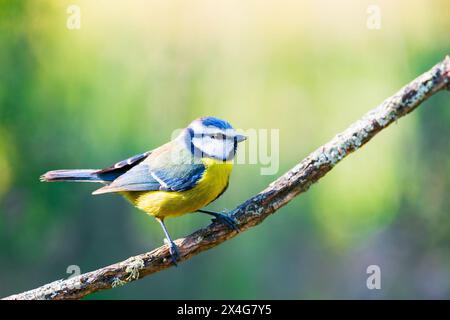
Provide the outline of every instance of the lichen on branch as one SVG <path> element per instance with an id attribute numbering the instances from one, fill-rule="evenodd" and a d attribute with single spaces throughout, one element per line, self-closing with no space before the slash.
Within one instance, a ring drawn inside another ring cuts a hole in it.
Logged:
<path id="1" fill-rule="evenodd" d="M 320 147 L 258 194 L 247 200 L 232 211 L 232 215 L 237 219 L 239 230 L 244 231 L 260 223 L 299 194 L 308 190 L 310 186 L 321 178 L 349 154 L 357 150 L 363 145 L 372 139 L 377 133 L 413 110 L 437 91 L 450 89 L 450 58 L 447 57 L 432 68 L 405 86 L 395 94 L 384 101 L 326 144 Z M 32 290 L 7 297 L 4 299 L 78 299 L 94 292 L 120 286 L 172 266 L 168 245 L 164 245 L 151 251 L 103 268 L 65 280 L 59 280 Z M 236 236 L 237 232 L 217 223 L 213 223 L 208 226 L 197 231 L 187 237 L 174 241 L 179 248 L 181 262 L 186 260 L 201 252 L 212 248 L 227 240 Z"/>

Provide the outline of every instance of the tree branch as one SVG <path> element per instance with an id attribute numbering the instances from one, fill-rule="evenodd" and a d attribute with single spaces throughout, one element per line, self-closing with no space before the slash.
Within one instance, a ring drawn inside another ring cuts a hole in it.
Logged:
<path id="1" fill-rule="evenodd" d="M 432 95 L 441 90 L 450 90 L 450 59 L 448 55 L 444 60 L 404 87 L 394 95 L 372 110 L 341 133 L 337 135 L 329 142 L 316 150 L 290 170 L 273 182 L 263 191 L 244 202 L 232 211 L 241 232 L 257 225 L 301 193 L 307 191 L 312 184 L 316 182 L 334 167 L 337 163 L 369 141 L 380 131 L 410 112 Z M 4 299 L 78 299 L 97 291 L 108 289 L 139 279 L 172 266 L 168 246 L 164 245 L 152 251 L 132 257 L 124 261 L 66 280 L 59 280 L 32 290 L 7 297 Z M 201 252 L 212 248 L 231 238 L 235 237 L 237 233 L 218 223 L 214 223 L 174 242 L 179 246 L 181 262 Z"/>

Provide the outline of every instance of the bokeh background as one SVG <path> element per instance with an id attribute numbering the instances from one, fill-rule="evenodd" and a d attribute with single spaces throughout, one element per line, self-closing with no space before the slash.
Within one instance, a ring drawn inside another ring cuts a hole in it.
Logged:
<path id="1" fill-rule="evenodd" d="M 163 236 L 158 224 L 116 195 L 90 196 L 94 184 L 40 184 L 38 176 L 49 169 L 102 167 L 167 142 L 175 128 L 181 128 L 197 117 L 208 114 L 228 119 L 236 128 L 280 129 L 280 169 L 275 176 L 261 176 L 261 164 L 236 165 L 229 189 L 210 209 L 232 208 L 254 194 L 373 107 L 450 53 L 448 1 L 349 1 L 225 0 L 166 1 L 58 0 L 16 1 L 0 0 L 0 296 L 10 295 L 71 275 L 65 272 L 70 265 L 78 265 L 84 273 L 161 245 Z M 450 95 L 439 92 L 415 112 L 384 131 L 363 148 L 346 159 L 316 185 L 256 228 L 178 266 L 117 289 L 93 294 L 88 299 L 159 299 L 174 298 L 199 299 L 410 298 L 450 298 Z M 191 215 L 167 221 L 173 237 L 181 237 L 210 222 L 204 215 Z M 366 267 L 373 264 L 381 266 L 381 290 L 366 289 Z M 81 30 L 67 29 L 67 7 L 73 3 L 81 8 Z M 368 5 L 377 5 L 381 11 L 381 30 L 367 28 Z"/>

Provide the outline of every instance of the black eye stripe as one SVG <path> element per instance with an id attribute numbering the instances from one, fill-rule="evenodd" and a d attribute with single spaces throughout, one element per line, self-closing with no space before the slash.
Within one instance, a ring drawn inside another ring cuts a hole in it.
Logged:
<path id="1" fill-rule="evenodd" d="M 224 135 L 226 134 L 220 133 L 202 133 L 200 134 L 194 134 L 193 136 L 194 138 L 198 138 L 209 137 L 215 139 L 223 139 L 228 138 L 230 139 L 234 137 L 231 137 Z"/>
<path id="2" fill-rule="evenodd" d="M 210 134 L 209 136 L 213 139 L 219 139 L 223 140 L 227 138 L 224 134 L 220 133 L 216 133 L 214 134 Z"/>

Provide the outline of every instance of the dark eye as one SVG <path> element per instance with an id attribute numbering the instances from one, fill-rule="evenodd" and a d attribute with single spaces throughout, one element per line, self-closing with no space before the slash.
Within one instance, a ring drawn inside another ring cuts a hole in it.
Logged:
<path id="1" fill-rule="evenodd" d="M 224 139 L 224 135 L 220 133 L 215 134 L 211 135 L 211 138 L 214 139 L 222 139 L 222 140 Z"/>

